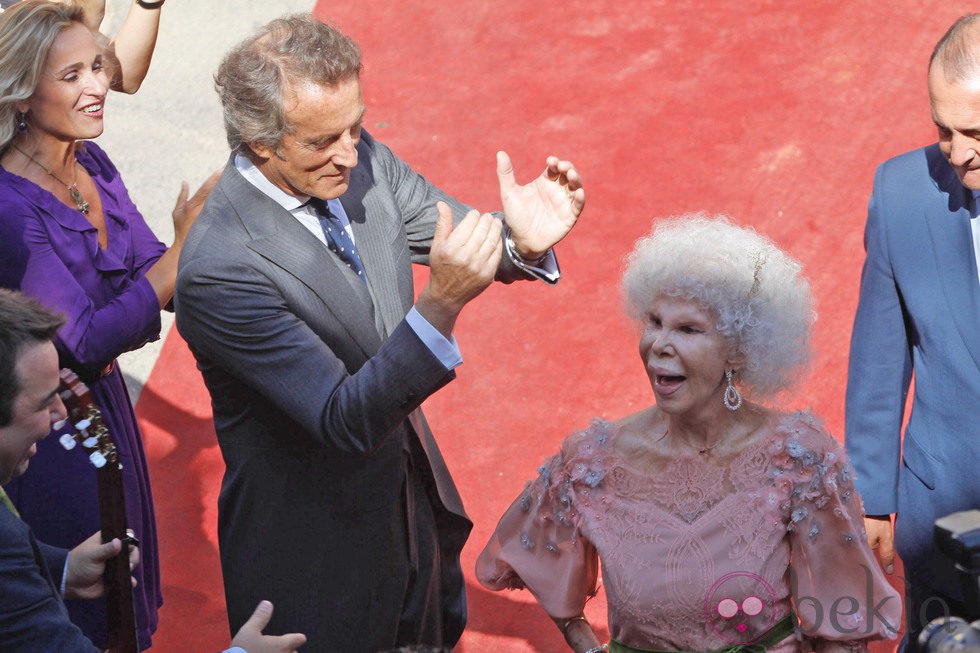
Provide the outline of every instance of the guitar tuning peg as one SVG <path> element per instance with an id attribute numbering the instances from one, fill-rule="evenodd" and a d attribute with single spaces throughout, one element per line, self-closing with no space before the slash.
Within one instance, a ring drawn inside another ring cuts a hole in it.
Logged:
<path id="1" fill-rule="evenodd" d="M 83 446 L 88 449 L 95 449 L 99 443 L 97 438 L 93 437 L 88 437 L 82 441 Z"/>
<path id="2" fill-rule="evenodd" d="M 100 469 L 105 465 L 107 461 L 105 457 L 101 452 L 96 451 L 90 454 L 89 458 L 92 463 L 96 468 Z"/>
<path id="3" fill-rule="evenodd" d="M 67 417 L 66 419 L 59 420 L 56 422 L 52 424 L 52 429 L 55 430 L 60 430 L 65 426 L 68 421 Z"/>
<path id="4" fill-rule="evenodd" d="M 59 442 L 65 450 L 70 450 L 74 448 L 77 444 L 75 439 L 69 434 L 64 434 L 59 438 Z"/>
<path id="5" fill-rule="evenodd" d="M 75 424 L 75 428 L 80 431 L 84 431 L 91 425 L 91 421 L 87 419 L 83 419 Z"/>

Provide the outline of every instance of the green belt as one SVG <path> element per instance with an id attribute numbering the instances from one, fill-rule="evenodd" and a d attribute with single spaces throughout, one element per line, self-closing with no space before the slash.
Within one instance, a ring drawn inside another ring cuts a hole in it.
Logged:
<path id="1" fill-rule="evenodd" d="M 769 648 L 779 643 L 794 632 L 797 622 L 795 614 L 790 612 L 763 634 L 761 638 L 753 642 L 742 644 L 734 644 L 722 647 L 710 653 L 763 653 Z M 670 651 L 654 649 L 643 649 L 626 645 L 614 639 L 609 642 L 608 653 L 694 653 L 686 651 Z"/>

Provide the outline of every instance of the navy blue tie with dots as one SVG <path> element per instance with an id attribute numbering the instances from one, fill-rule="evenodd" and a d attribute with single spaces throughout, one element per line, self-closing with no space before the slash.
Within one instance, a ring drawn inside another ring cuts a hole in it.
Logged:
<path id="1" fill-rule="evenodd" d="M 333 252 L 358 275 L 361 280 L 366 283 L 366 279 L 362 262 L 353 241 L 339 218 L 333 215 L 328 206 L 326 201 L 318 198 L 311 197 L 308 203 L 315 209 L 329 248 Z"/>

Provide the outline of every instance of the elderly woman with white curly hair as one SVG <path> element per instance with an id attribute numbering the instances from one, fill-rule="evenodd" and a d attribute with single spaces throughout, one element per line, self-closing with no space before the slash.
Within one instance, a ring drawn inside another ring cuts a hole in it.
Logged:
<path id="1" fill-rule="evenodd" d="M 661 222 L 632 252 L 622 281 L 628 306 L 640 327 L 639 351 L 657 403 L 613 423 L 596 418 L 589 427 L 568 437 L 504 515 L 477 563 L 477 577 L 488 589 L 529 588 L 577 653 L 604 651 L 738 651 L 864 650 L 869 639 L 896 636 L 902 603 L 877 566 L 863 531 L 861 502 L 853 484 L 853 472 L 840 446 L 809 412 L 781 412 L 768 405 L 797 378 L 807 362 L 814 311 L 811 291 L 798 263 L 753 230 L 736 226 L 726 218 L 695 215 Z M 611 643 L 600 644 L 582 610 L 597 588 L 600 563 L 608 602 Z"/>

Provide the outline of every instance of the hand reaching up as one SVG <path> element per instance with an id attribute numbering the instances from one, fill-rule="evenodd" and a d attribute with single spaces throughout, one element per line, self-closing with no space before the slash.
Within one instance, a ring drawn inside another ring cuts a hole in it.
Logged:
<path id="1" fill-rule="evenodd" d="M 545 169 L 534 181 L 522 186 L 516 184 L 513 166 L 508 155 L 502 151 L 497 153 L 497 172 L 504 214 L 518 252 L 526 258 L 533 259 L 539 257 L 563 238 L 575 224 L 584 207 L 585 194 L 579 174 L 571 163 L 554 156 L 548 156 Z"/>

